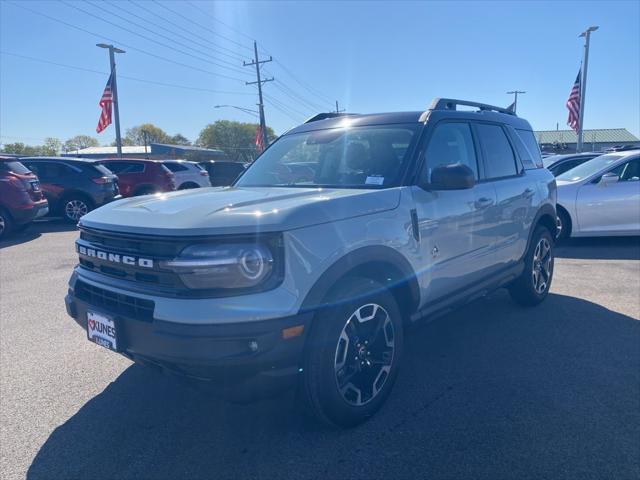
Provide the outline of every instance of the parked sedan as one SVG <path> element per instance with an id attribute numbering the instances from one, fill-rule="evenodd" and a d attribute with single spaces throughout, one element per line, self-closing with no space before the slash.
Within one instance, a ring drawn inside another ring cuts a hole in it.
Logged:
<path id="1" fill-rule="evenodd" d="M 125 197 L 172 191 L 176 189 L 174 174 L 169 169 L 165 167 L 161 161 L 142 159 L 133 159 L 124 158 L 120 159 L 104 159 L 99 162 L 117 175 L 121 194 Z"/>
<path id="2" fill-rule="evenodd" d="M 49 210 L 53 213 L 63 216 L 66 221 L 76 224 L 80 218 L 93 209 L 120 197 L 117 178 L 113 173 L 93 160 L 78 158 L 56 157 L 27 157 L 19 160 L 38 176 L 42 190 L 49 203 Z"/>
<path id="3" fill-rule="evenodd" d="M 556 177 L 557 191 L 558 237 L 640 235 L 640 151 L 635 151 L 611 153 L 594 158 Z"/>
<path id="4" fill-rule="evenodd" d="M 0 157 L 0 239 L 6 237 L 13 229 L 20 230 L 29 225 L 31 221 L 48 213 L 48 203 L 43 194 L 37 177 L 21 163 L 12 158 Z"/>
<path id="5" fill-rule="evenodd" d="M 197 163 L 183 160 L 162 160 L 163 165 L 173 173 L 175 178 L 175 184 L 178 190 L 189 189 L 203 187 L 210 187 L 209 173 L 201 166 Z"/>
<path id="6" fill-rule="evenodd" d="M 590 152 L 585 153 L 567 154 L 557 155 L 553 155 L 543 158 L 543 163 L 544 167 L 551 171 L 555 177 L 598 156 L 602 155 L 602 153 Z"/>

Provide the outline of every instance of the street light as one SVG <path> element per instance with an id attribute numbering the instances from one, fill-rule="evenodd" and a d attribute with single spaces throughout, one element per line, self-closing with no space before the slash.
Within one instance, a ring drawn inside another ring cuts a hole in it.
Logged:
<path id="1" fill-rule="evenodd" d="M 259 115 L 259 111 L 253 110 L 246 108 L 233 105 L 228 105 L 224 104 L 226 105 L 215 105 L 214 108 L 222 108 L 226 107 L 229 108 L 233 108 L 244 112 L 253 115 Z"/>
<path id="2" fill-rule="evenodd" d="M 111 86 L 115 118 L 116 140 L 117 154 L 119 158 L 122 158 L 122 145 L 120 131 L 119 106 L 117 89 L 116 74 L 115 53 L 125 53 L 125 51 L 109 44 L 100 43 L 95 45 L 100 48 L 109 49 L 111 80 Z"/>

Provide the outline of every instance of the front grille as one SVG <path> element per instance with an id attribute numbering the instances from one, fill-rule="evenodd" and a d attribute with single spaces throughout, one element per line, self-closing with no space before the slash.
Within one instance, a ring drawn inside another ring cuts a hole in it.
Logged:
<path id="1" fill-rule="evenodd" d="M 104 308 L 107 312 L 121 315 L 139 320 L 151 322 L 153 319 L 153 314 L 155 305 L 153 301 L 118 293 L 94 286 L 79 280 L 75 284 L 75 294 L 77 298 L 95 307 Z"/>

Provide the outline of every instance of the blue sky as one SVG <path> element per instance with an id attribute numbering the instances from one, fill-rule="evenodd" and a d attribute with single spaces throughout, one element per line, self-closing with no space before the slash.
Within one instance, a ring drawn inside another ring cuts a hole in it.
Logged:
<path id="1" fill-rule="evenodd" d="M 244 84 L 255 72 L 242 66 L 242 59 L 251 60 L 251 38 L 277 61 L 264 65 L 264 73 L 277 79 L 265 85 L 267 123 L 280 133 L 320 109 L 329 110 L 336 98 L 347 111 L 364 112 L 425 109 L 434 96 L 462 98 L 507 106 L 512 99 L 504 92 L 515 89 L 528 91 L 520 98 L 518 113 L 529 120 L 536 130 L 566 128 L 566 100 L 580 64 L 583 43 L 578 34 L 592 24 L 601 28 L 592 35 L 584 128 L 625 128 L 640 137 L 640 1 L 526 2 L 243 2 L 105 1 L 71 2 L 2 0 L 0 8 L 0 141 L 37 144 L 49 135 L 63 140 L 77 134 L 90 134 L 107 144 L 115 139 L 113 125 L 99 136 L 94 133 L 99 114 L 98 101 L 108 75 L 77 70 L 14 56 L 19 55 L 101 72 L 108 72 L 107 52 L 94 46 L 101 41 L 122 46 L 128 52 L 117 57 L 122 129 L 151 121 L 172 134 L 179 132 L 194 140 L 203 126 L 220 118 L 251 121 L 251 115 L 232 109 L 213 109 L 217 103 L 256 108 L 256 89 Z M 129 79 L 125 77 L 192 88 L 176 88 Z M 61 24 L 24 8 L 67 22 Z M 185 68 L 162 58 L 194 67 Z M 95 34 L 78 31 L 71 24 Z"/>

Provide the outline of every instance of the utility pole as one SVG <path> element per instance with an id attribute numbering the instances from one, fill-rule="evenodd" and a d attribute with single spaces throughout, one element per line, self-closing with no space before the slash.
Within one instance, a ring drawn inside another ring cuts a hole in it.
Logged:
<path id="1" fill-rule="evenodd" d="M 338 101 L 336 99 L 335 103 L 336 107 L 336 113 L 340 113 L 345 112 L 345 109 L 340 110 L 339 107 Z"/>
<path id="2" fill-rule="evenodd" d="M 584 51 L 584 55 L 581 84 L 580 101 L 579 119 L 577 141 L 577 147 L 576 151 L 579 153 L 582 152 L 583 146 L 583 122 L 585 106 L 586 86 L 587 78 L 588 60 L 590 40 L 590 34 L 598 29 L 598 26 L 591 26 L 579 35 L 579 37 L 585 37 Z"/>
<path id="3" fill-rule="evenodd" d="M 523 91 L 514 90 L 514 91 L 505 92 L 508 94 L 514 94 L 515 96 L 513 104 L 514 106 L 513 112 L 516 113 L 517 109 L 518 94 L 524 94 L 527 92 Z"/>
<path id="4" fill-rule="evenodd" d="M 258 105 L 259 109 L 259 118 L 262 137 L 263 144 L 263 148 L 267 148 L 267 137 L 262 90 L 262 84 L 274 80 L 273 76 L 268 79 L 261 79 L 260 70 L 260 64 L 273 61 L 271 55 L 268 60 L 259 60 L 258 54 L 257 43 L 258 42 L 254 41 L 254 52 L 255 58 L 251 63 L 243 62 L 243 66 L 254 66 L 255 64 L 257 81 L 253 82 L 244 82 L 248 85 L 258 84 L 258 89 L 259 101 Z"/>
<path id="5" fill-rule="evenodd" d="M 125 53 L 125 51 L 115 47 L 113 45 L 101 44 L 103 43 L 95 45 L 101 48 L 109 49 L 110 67 L 112 82 L 111 86 L 113 99 L 115 120 L 117 156 L 122 159 L 122 145 L 120 129 L 119 108 L 116 77 L 116 72 L 115 53 Z"/>

